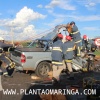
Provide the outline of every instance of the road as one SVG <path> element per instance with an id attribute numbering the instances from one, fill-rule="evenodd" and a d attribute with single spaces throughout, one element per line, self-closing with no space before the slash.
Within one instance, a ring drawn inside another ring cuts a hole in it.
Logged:
<path id="1" fill-rule="evenodd" d="M 0 100 L 40 100 L 38 95 L 36 96 L 30 95 L 32 96 L 28 95 L 30 96 L 24 95 L 26 90 L 27 90 L 35 88 L 41 88 L 41 86 L 35 86 L 32 84 L 30 83 L 32 83 L 37 80 L 32 80 L 31 77 L 32 76 L 29 74 L 17 72 L 14 72 L 13 74 L 13 78 L 6 78 L 2 76 L 0 76 L 0 95 Z M 66 74 L 62 75 L 61 80 L 62 78 L 62 86 L 57 86 L 60 88 L 64 88 L 62 87 L 66 85 L 67 86 L 71 84 L 80 85 L 82 88 L 82 81 L 84 77 L 88 77 L 99 76 L 100 78 L 100 71 L 99 73 L 95 73 L 91 72 L 89 73 L 76 73 L 75 76 L 75 80 L 71 81 L 71 82 L 67 80 L 67 76 L 65 75 Z M 8 89 L 9 90 L 13 89 L 11 90 L 16 90 L 17 92 L 14 96 L 14 94 L 12 95 L 9 94 L 9 95 L 4 94 L 3 92 Z M 24 93 L 18 94 L 17 93 L 20 93 L 21 89 L 24 90 L 23 93 L 24 91 Z M 42 85 L 42 88 L 49 88 L 47 87 L 43 87 Z M 100 65 L 100 60 L 98 64 Z M 34 72 L 32 75 L 35 75 Z M 3 91 L 1 91 L 2 90 L 3 88 Z"/>
<path id="2" fill-rule="evenodd" d="M 31 95 L 27 96 L 28 95 L 23 95 L 25 94 L 25 90 L 40 88 L 44 89 L 42 88 L 48 88 L 46 85 L 46 87 L 42 85 L 42 86 L 41 88 L 41 85 L 34 85 L 30 84 L 32 83 L 36 80 L 31 80 L 31 76 L 28 74 L 22 73 L 16 72 L 18 73 L 14 72 L 13 77 L 14 78 L 6 78 L 2 76 L 2 78 L 0 75 L 0 82 L 2 82 L 2 84 L 0 84 L 0 90 L 2 90 L 2 86 L 4 90 L 1 92 L 0 93 L 0 100 L 40 100 L 39 97 L 39 95 L 34 95 L 36 96 Z M 66 86 L 70 85 L 68 84 L 73 84 L 82 86 L 82 81 L 83 77 L 87 77 L 87 76 L 91 77 L 95 75 L 100 76 L 100 73 L 83 73 L 85 74 L 79 73 L 79 74 L 75 74 L 75 80 L 74 80 L 70 82 L 67 80 L 65 79 L 67 79 L 65 73 L 62 77 L 62 81 L 63 80 L 61 87 L 60 85 L 56 88 L 60 87 L 58 88 L 66 88 L 64 87 L 66 83 Z M 10 95 L 11 94 L 7 95 L 3 93 L 5 90 L 8 90 L 6 89 L 10 90 L 11 90 L 11 89 L 15 91 L 16 89 L 17 93 L 16 94 Z M 19 94 L 21 90 L 23 90 L 24 93 Z"/>
<path id="3" fill-rule="evenodd" d="M 6 78 L 3 76 L 1 77 L 0 75 L 0 78 L 2 78 L 0 82 L 1 83 L 3 84 L 0 84 L 1 85 L 0 90 L 1 90 L 3 86 L 4 92 L 6 89 L 11 90 L 12 89 L 18 91 L 19 93 L 20 89 L 27 89 L 30 85 L 31 82 L 33 82 L 33 80 L 31 80 L 31 78 L 29 74 L 22 73 L 16 72 L 18 73 L 14 72 L 13 77 L 14 78 Z M 9 97 L 9 100 L 21 100 L 22 95 L 18 96 L 17 94 L 15 95 L 3 95 L 5 94 L 2 95 L 2 93 L 0 93 L 2 96 L 1 95 L 0 97 L 3 97 L 1 98 L 0 99 L 1 100 L 8 100 Z"/>

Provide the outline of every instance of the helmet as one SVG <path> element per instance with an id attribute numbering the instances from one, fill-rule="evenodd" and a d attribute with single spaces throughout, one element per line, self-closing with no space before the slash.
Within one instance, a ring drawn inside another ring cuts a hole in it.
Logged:
<path id="1" fill-rule="evenodd" d="M 71 36 L 66 36 L 66 40 L 70 40 L 68 41 L 72 40 Z"/>
<path id="2" fill-rule="evenodd" d="M 75 22 L 73 20 L 71 23 L 70 21 L 70 25 L 75 24 Z"/>
<path id="3" fill-rule="evenodd" d="M 83 35 L 83 39 L 87 39 L 87 35 Z"/>
<path id="4" fill-rule="evenodd" d="M 59 38 L 63 39 L 63 35 L 60 33 L 56 36 Z"/>
<path id="5" fill-rule="evenodd" d="M 1 36 L 0 39 L 0 40 L 4 40 Z"/>

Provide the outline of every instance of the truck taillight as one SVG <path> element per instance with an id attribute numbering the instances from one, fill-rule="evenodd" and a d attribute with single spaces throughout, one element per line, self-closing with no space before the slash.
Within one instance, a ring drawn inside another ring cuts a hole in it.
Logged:
<path id="1" fill-rule="evenodd" d="M 26 62 L 26 58 L 24 54 L 21 54 L 21 63 L 25 63 Z"/>

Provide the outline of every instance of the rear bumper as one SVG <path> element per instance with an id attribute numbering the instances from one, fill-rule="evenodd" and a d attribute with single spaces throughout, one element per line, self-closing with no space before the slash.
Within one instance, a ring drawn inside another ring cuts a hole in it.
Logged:
<path id="1" fill-rule="evenodd" d="M 24 67 L 19 64 L 15 63 L 15 69 L 18 70 L 23 71 L 24 69 L 22 68 Z"/>
<path id="2" fill-rule="evenodd" d="M 30 66 L 25 66 L 24 64 L 22 65 L 15 62 L 15 69 L 18 70 L 22 71 L 25 70 L 30 70 L 35 71 L 35 68 Z"/>
<path id="3" fill-rule="evenodd" d="M 15 66 L 15 69 L 18 70 L 23 71 L 23 67 L 21 66 Z"/>

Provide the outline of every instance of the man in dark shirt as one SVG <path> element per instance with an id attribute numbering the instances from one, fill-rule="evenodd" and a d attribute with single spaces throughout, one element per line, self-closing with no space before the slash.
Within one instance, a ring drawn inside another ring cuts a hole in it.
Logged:
<path id="1" fill-rule="evenodd" d="M 72 60 L 74 56 L 74 52 L 75 44 L 72 40 L 73 39 L 69 36 L 66 36 L 66 41 L 63 45 L 63 49 L 64 59 L 68 69 L 70 75 L 69 79 L 74 79 L 74 77 L 72 67 Z"/>
<path id="2" fill-rule="evenodd" d="M 80 53 L 81 49 L 81 40 L 82 42 L 80 31 L 79 31 L 77 26 L 76 25 L 74 21 L 73 20 L 70 24 L 72 27 L 72 32 L 70 33 L 72 37 L 74 42 L 75 42 L 76 46 L 76 56 L 80 57 L 81 55 L 81 51 Z"/>
<path id="3" fill-rule="evenodd" d="M 57 41 L 54 42 L 52 48 L 52 55 L 51 53 L 52 61 L 52 69 L 54 70 L 48 73 L 49 77 L 51 77 L 51 78 L 54 83 L 60 81 L 60 77 L 59 77 L 63 69 L 66 69 L 66 66 L 64 66 L 63 57 L 63 50 L 62 52 L 63 48 L 63 41 L 62 43 L 63 36 L 60 32 L 57 37 L 58 38 Z"/>

